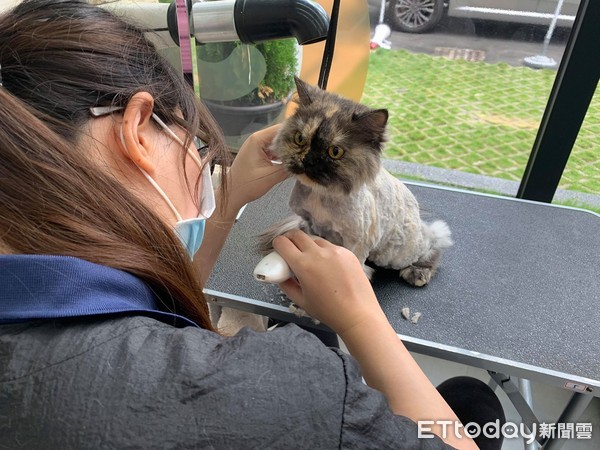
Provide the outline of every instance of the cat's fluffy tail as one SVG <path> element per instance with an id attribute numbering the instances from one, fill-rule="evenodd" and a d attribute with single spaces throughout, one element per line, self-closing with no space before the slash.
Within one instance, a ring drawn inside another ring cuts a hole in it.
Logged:
<path id="1" fill-rule="evenodd" d="M 427 252 L 420 257 L 417 264 L 424 267 L 428 267 L 435 271 L 439 263 L 443 250 L 453 245 L 453 241 L 451 237 L 451 232 L 445 221 L 438 220 L 431 223 L 427 223 L 423 222 L 422 230 L 425 238 L 430 243 L 427 247 Z"/>
<path id="2" fill-rule="evenodd" d="M 306 222 L 299 215 L 293 215 L 274 224 L 260 234 L 258 236 L 258 249 L 261 253 L 266 255 L 273 250 L 273 241 L 276 237 L 296 229 L 307 231 Z"/>
<path id="3" fill-rule="evenodd" d="M 431 241 L 431 248 L 433 249 L 442 250 L 449 247 L 453 245 L 453 241 L 451 237 L 451 232 L 448 226 L 445 221 L 438 220 L 426 225 L 429 232 L 429 237 Z"/>
<path id="4" fill-rule="evenodd" d="M 451 232 L 448 226 L 444 221 L 439 220 L 429 224 L 424 222 L 422 224 L 423 237 L 428 241 L 427 250 L 413 265 L 403 268 L 400 272 L 400 276 L 411 285 L 420 287 L 426 285 L 435 274 L 439 265 L 443 250 L 454 244 L 451 238 Z"/>

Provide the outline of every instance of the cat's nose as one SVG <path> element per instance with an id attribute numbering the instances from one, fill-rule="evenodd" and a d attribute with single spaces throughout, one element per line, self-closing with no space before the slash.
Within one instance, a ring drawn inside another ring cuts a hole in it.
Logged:
<path id="1" fill-rule="evenodd" d="M 305 169 L 306 170 L 318 169 L 318 168 L 322 167 L 323 163 L 323 158 L 316 156 L 311 153 L 308 153 L 304 158 L 302 162 Z"/>

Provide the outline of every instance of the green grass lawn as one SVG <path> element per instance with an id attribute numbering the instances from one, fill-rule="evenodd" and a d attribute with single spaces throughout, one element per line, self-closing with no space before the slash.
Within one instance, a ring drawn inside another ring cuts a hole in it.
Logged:
<path id="1" fill-rule="evenodd" d="M 389 108 L 390 116 L 388 131 L 389 139 L 386 149 L 386 157 L 405 161 L 519 181 L 522 175 L 537 132 L 556 73 L 550 70 L 535 70 L 524 67 L 455 60 L 404 51 L 389 51 L 380 49 L 371 54 L 369 71 L 362 101 L 369 106 Z M 560 188 L 600 195 L 600 94 L 596 93 L 560 184 Z"/>

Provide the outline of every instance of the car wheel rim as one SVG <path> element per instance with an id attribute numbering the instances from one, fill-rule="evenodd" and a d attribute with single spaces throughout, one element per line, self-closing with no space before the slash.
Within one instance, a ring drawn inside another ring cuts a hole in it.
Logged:
<path id="1" fill-rule="evenodd" d="M 398 0 L 395 8 L 397 17 L 401 23 L 410 28 L 417 28 L 429 22 L 434 12 L 435 0 Z"/>

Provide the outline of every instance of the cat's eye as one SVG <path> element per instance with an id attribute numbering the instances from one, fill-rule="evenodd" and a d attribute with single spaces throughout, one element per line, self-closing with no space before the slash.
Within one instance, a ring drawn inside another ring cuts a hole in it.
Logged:
<path id="1" fill-rule="evenodd" d="M 295 144 L 300 145 L 304 145 L 307 143 L 307 139 L 304 137 L 300 131 L 297 131 L 294 136 L 294 140 Z"/>
<path id="2" fill-rule="evenodd" d="M 328 153 L 331 158 L 336 160 L 341 158 L 344 154 L 344 150 L 341 148 L 337 146 L 330 146 L 328 149 Z"/>

